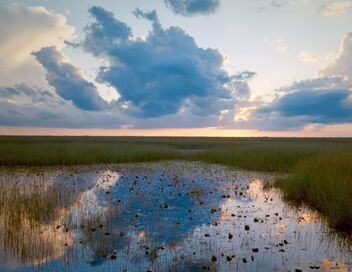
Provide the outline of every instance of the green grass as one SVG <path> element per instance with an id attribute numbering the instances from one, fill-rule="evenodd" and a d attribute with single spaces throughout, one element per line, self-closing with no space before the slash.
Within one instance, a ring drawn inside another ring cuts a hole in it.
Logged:
<path id="1" fill-rule="evenodd" d="M 290 172 L 297 163 L 299 161 L 303 159 L 316 156 L 318 153 L 323 151 L 301 149 L 297 149 L 290 147 L 276 148 L 272 146 L 240 146 L 236 147 L 231 147 L 214 149 L 210 149 L 201 153 L 193 154 L 192 159 L 198 160 L 210 163 L 216 163 L 243 168 L 243 169 L 260 171 L 273 172 Z"/>
<path id="2" fill-rule="evenodd" d="M 44 143 L 22 144 L 10 143 L 6 145 L 0 145 L 0 165 L 5 166 L 40 166 L 63 165 L 72 165 L 102 163 L 112 163 L 133 162 L 154 161 L 172 158 L 172 153 L 169 148 L 165 146 L 145 145 L 121 144 L 117 145 L 106 143 L 96 143 L 69 142 L 65 143 Z"/>
<path id="3" fill-rule="evenodd" d="M 0 140 L 0 166 L 38 166 L 92 164 L 97 163 L 143 162 L 170 159 L 180 159 L 195 160 L 232 165 L 251 170 L 290 172 L 299 160 L 339 150 L 352 150 L 352 139 L 311 139 L 305 138 L 301 139 L 287 138 L 209 138 L 137 137 L 14 137 L 2 136 Z M 185 150 L 195 150 L 195 152 L 181 152 Z"/>
<path id="4" fill-rule="evenodd" d="M 284 179 L 276 181 L 276 185 L 282 189 L 287 200 L 292 201 L 297 204 L 304 204 L 316 209 L 328 220 L 331 226 L 342 231 L 351 233 L 352 229 L 352 152 L 337 152 L 316 157 L 299 162 L 290 176 Z"/>
<path id="5" fill-rule="evenodd" d="M 287 173 L 287 178 L 278 180 L 275 184 L 283 190 L 285 198 L 295 203 L 308 205 L 320 211 L 335 228 L 348 232 L 352 232 L 352 169 L 352 139 L 346 138 L 225 138 L 129 137 L 18 137 L 2 136 L 0 140 L 0 166 L 4 167 L 15 166 L 34 166 L 71 165 L 104 163 L 142 162 L 178 159 L 200 161 L 211 163 L 217 163 L 252 170 Z"/>

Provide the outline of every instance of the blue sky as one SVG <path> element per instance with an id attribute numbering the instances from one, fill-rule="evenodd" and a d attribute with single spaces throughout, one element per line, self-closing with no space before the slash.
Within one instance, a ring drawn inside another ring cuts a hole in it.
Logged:
<path id="1" fill-rule="evenodd" d="M 250 135 L 286 135 L 307 135 L 307 131 L 317 136 L 352 136 L 352 73 L 352 1 L 346 0 L 206 0 L 64 1 L 13 1 L 1 0 L 0 8 L 0 132 L 10 133 L 21 127 L 21 133 L 28 128 L 36 128 L 44 132 L 51 128 L 60 129 L 114 129 L 118 135 L 119 129 L 144 130 L 153 130 L 153 136 L 159 130 L 171 129 L 188 130 L 213 128 L 207 133 L 213 136 L 214 130 L 226 132 L 226 136 L 251 131 Z"/>

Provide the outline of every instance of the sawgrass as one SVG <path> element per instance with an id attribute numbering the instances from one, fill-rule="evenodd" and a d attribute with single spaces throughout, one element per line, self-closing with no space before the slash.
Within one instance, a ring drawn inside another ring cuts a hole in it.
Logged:
<path id="1" fill-rule="evenodd" d="M 222 164 L 251 170 L 288 173 L 285 178 L 278 179 L 275 185 L 282 189 L 285 198 L 299 205 L 303 204 L 315 208 L 329 221 L 332 226 L 340 230 L 352 232 L 352 139 L 346 138 L 250 138 L 241 138 L 143 137 L 20 137 L 2 136 L 0 140 L 0 167 L 22 166 L 85 165 L 100 163 L 120 163 L 143 162 L 165 160 L 188 160 Z"/>

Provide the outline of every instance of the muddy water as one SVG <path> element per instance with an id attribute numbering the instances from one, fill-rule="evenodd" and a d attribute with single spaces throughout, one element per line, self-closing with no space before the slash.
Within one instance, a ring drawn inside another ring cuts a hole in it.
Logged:
<path id="1" fill-rule="evenodd" d="M 0 271 L 294 271 L 298 269 L 305 271 L 352 271 L 352 257 L 351 246 L 338 236 L 330 235 L 329 230 L 316 214 L 304 209 L 293 209 L 283 202 L 279 192 L 273 189 L 263 191 L 263 184 L 274 178 L 269 175 L 232 170 L 222 166 L 188 162 L 165 162 L 161 163 L 129 164 L 114 166 L 103 166 L 73 170 L 49 170 L 38 173 L 23 172 L 14 174 L 2 173 L 0 179 Z"/>

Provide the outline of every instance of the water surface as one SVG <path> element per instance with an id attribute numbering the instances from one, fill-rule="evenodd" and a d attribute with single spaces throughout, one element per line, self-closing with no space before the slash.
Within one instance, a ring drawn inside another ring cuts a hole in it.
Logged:
<path id="1" fill-rule="evenodd" d="M 189 162 L 169 162 L 99 166 L 60 170 L 49 169 L 38 172 L 1 173 L 0 182 L 0 271 L 296 271 L 352 271 L 351 245 L 344 243 L 343 239 L 333 235 L 318 215 L 306 209 L 291 208 L 281 200 L 281 194 L 275 189 L 263 190 L 263 185 L 274 178 L 270 175 L 234 170 L 223 166 Z"/>

